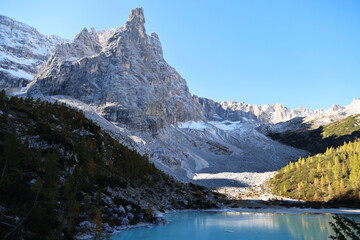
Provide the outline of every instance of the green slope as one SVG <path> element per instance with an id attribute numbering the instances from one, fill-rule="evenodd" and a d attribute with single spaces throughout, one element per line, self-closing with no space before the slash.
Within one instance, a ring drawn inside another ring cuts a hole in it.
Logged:
<path id="1" fill-rule="evenodd" d="M 336 148 L 329 148 L 325 153 L 305 158 L 300 158 L 296 163 L 291 163 L 282 169 L 278 171 L 276 175 L 270 180 L 270 185 L 274 194 L 295 199 L 300 199 L 310 201 L 326 201 L 335 200 L 356 203 L 360 201 L 360 141 L 356 140 L 353 142 L 345 143 L 341 146 Z"/>
<path id="2" fill-rule="evenodd" d="M 324 126 L 323 130 L 322 135 L 323 138 L 327 138 L 332 137 L 339 138 L 346 135 L 350 135 L 355 132 L 360 130 L 360 115 L 353 115 L 355 116 L 350 116 L 344 119 L 338 121 Z"/>
<path id="3" fill-rule="evenodd" d="M 294 131 L 289 131 L 281 133 L 269 133 L 268 136 L 275 140 L 287 145 L 293 146 L 293 147 L 306 150 L 313 154 L 325 152 L 328 147 L 337 147 L 342 145 L 346 141 L 353 141 L 360 136 L 360 115 L 354 115 L 338 121 L 333 123 L 328 124 L 320 127 L 316 129 L 305 129 Z"/>

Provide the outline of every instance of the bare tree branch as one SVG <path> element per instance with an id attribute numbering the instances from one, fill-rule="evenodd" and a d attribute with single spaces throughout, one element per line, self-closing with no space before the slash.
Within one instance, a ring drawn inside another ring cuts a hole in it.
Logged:
<path id="1" fill-rule="evenodd" d="M 16 227 L 17 226 L 4 222 L 0 221 L 0 223 L 1 223 L 8 226 L 12 227 Z"/>

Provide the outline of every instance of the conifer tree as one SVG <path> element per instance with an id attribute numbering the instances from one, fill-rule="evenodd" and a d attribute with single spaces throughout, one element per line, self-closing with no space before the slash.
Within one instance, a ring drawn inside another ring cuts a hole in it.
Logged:
<path id="1" fill-rule="evenodd" d="M 101 213 L 99 209 L 97 209 L 96 212 L 94 221 L 95 225 L 95 233 L 93 237 L 93 240 L 101 240 L 110 239 L 109 235 L 104 234 L 103 219 L 102 221 Z"/>
<path id="2" fill-rule="evenodd" d="M 154 212 L 151 204 L 149 203 L 148 205 L 147 212 L 150 218 L 151 217 L 153 216 L 153 212 Z"/>
<path id="3" fill-rule="evenodd" d="M 339 189 L 340 188 L 339 190 L 341 195 L 345 195 L 345 183 L 343 178 L 342 180 L 341 178 L 340 183 Z"/>
<path id="4" fill-rule="evenodd" d="M 88 165 L 88 174 L 91 178 L 92 177 L 95 175 L 96 168 L 95 163 L 93 158 L 91 158 Z"/>
<path id="5" fill-rule="evenodd" d="M 80 213 L 78 204 L 76 200 L 74 200 L 73 204 L 70 211 L 70 222 L 71 228 L 75 228 L 78 223 L 78 221 L 79 213 Z"/>

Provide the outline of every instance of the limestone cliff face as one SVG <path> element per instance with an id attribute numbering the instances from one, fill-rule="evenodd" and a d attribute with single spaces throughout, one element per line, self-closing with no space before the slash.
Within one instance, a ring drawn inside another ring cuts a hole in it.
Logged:
<path id="1" fill-rule="evenodd" d="M 147 35 L 144 26 L 145 20 L 142 8 L 136 8 L 130 14 L 128 20 L 123 28 L 118 28 L 106 37 L 102 36 L 100 41 L 99 35 L 93 30 L 89 31 L 85 29 L 77 35 L 72 43 L 58 46 L 46 64 L 41 68 L 28 88 L 28 94 L 59 95 L 66 95 L 82 101 L 88 104 L 93 104 L 99 107 L 99 112 L 108 119 L 138 131 L 150 131 L 154 134 L 167 124 L 174 124 L 191 120 L 198 120 L 202 118 L 201 107 L 192 97 L 189 91 L 185 80 L 164 60 L 160 41 L 158 36 L 154 33 Z"/>
<path id="2" fill-rule="evenodd" d="M 8 17 L 0 15 L 0 89 L 4 88 L 19 87 L 24 87 L 32 80 L 34 75 L 42 64 L 47 61 L 56 45 L 69 41 L 53 35 L 47 36 L 40 34 L 36 29 L 25 24 L 16 21 Z"/>
<path id="3" fill-rule="evenodd" d="M 289 109 L 279 104 L 262 106 L 233 102 L 215 102 L 209 99 L 191 96 L 185 80 L 165 61 L 159 37 L 154 33 L 148 35 L 145 30 L 145 21 L 142 8 L 132 10 L 124 27 L 103 31 L 99 31 L 83 29 L 72 42 L 58 45 L 49 59 L 40 69 L 27 88 L 27 93 L 32 96 L 43 95 L 45 99 L 57 100 L 81 109 L 92 119 L 115 136 L 127 142 L 141 153 L 146 154 L 157 167 L 182 180 L 192 179 L 195 173 L 242 172 L 260 172 L 276 170 L 284 166 L 290 161 L 294 161 L 307 153 L 272 140 L 262 133 L 285 128 L 277 123 L 298 117 L 305 117 L 318 112 L 305 109 Z M 359 100 L 355 100 L 348 112 L 355 112 L 359 110 Z M 329 112 L 336 113 L 348 108 L 334 106 Z M 292 121 L 287 128 L 294 128 L 293 125 L 301 126 L 302 121 Z M 324 110 L 318 110 L 320 118 Z"/>

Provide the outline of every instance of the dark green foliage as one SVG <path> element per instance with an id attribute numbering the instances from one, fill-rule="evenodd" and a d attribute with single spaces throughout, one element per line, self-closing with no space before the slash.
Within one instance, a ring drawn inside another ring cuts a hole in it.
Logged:
<path id="1" fill-rule="evenodd" d="M 332 216 L 333 220 L 334 221 L 329 223 L 333 229 L 334 235 L 329 236 L 330 239 L 339 240 L 345 240 L 349 239 L 356 240 L 360 240 L 360 223 L 358 223 L 353 219 L 337 215 L 333 215 L 335 216 Z"/>
<path id="2" fill-rule="evenodd" d="M 72 239 L 77 232 L 78 224 L 83 221 L 93 222 L 97 209 L 101 212 L 102 220 L 112 226 L 122 224 L 117 217 L 113 217 L 112 205 L 103 199 L 113 199 L 113 191 L 117 192 L 114 201 L 115 205 L 131 206 L 131 213 L 135 216 L 131 221 L 132 225 L 142 220 L 146 221 L 147 206 L 139 207 L 139 200 L 150 202 L 157 208 L 166 208 L 162 203 L 170 202 L 173 197 L 184 197 L 185 193 L 189 195 L 196 191 L 196 187 L 179 184 L 159 170 L 145 157 L 122 145 L 90 120 L 85 117 L 84 113 L 68 107 L 63 104 L 45 102 L 28 98 L 24 99 L 13 97 L 9 99 L 5 96 L 4 92 L 0 92 L 0 205 L 3 209 L 0 215 L 0 237 L 11 231 L 17 223 L 14 217 L 27 220 L 11 235 L 11 239 Z M 24 218 L 30 212 L 28 219 Z M 7 218 L 3 216 L 12 216 Z"/>
<path id="3" fill-rule="evenodd" d="M 103 230 L 103 221 L 101 217 L 101 213 L 99 209 L 96 209 L 96 212 L 94 222 L 96 227 L 95 228 L 95 233 L 92 239 L 95 240 L 109 240 L 110 238 L 110 236 L 109 235 L 104 233 Z"/>

